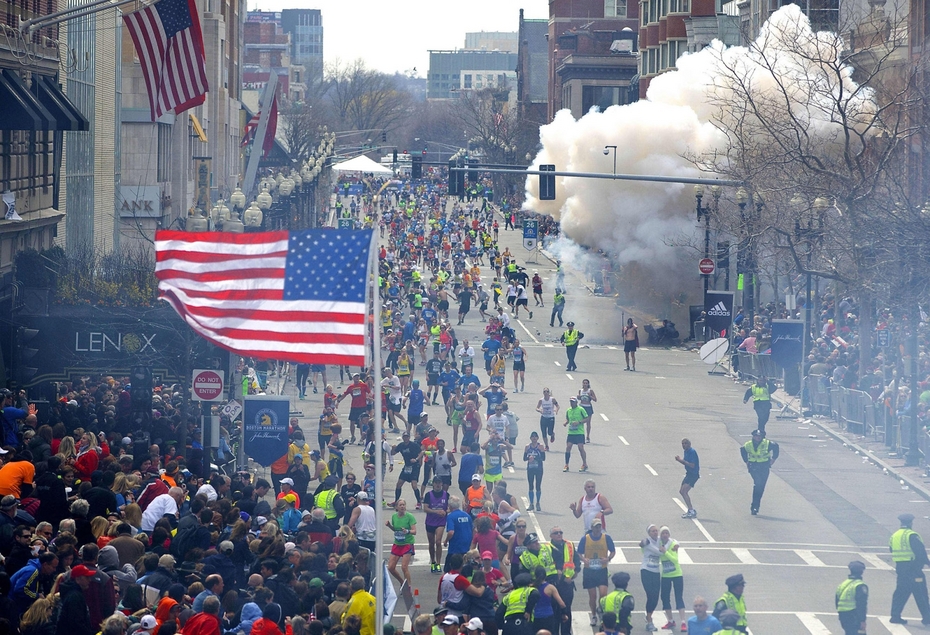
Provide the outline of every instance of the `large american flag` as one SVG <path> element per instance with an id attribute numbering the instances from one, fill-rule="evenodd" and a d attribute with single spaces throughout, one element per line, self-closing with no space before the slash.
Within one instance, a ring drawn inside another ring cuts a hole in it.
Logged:
<path id="1" fill-rule="evenodd" d="M 154 4 L 123 17 L 138 56 L 149 97 L 152 122 L 171 109 L 178 113 L 203 103 L 208 90 L 203 39 L 195 0 L 160 0 Z"/>
<path id="2" fill-rule="evenodd" d="M 373 231 L 320 229 L 291 232 L 283 231 L 237 234 L 219 232 L 197 233 L 164 230 L 156 232 L 156 274 L 161 298 L 169 302 L 194 330 L 213 343 L 243 355 L 316 364 L 365 366 L 365 340 L 368 311 L 367 296 Z"/>

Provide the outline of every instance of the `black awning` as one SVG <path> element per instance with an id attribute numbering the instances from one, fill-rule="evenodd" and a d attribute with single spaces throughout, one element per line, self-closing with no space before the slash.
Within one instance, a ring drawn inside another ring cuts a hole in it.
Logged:
<path id="1" fill-rule="evenodd" d="M 57 124 L 55 129 L 66 131 L 89 131 L 89 121 L 84 116 L 62 91 L 58 85 L 52 78 L 47 76 L 33 75 L 33 85 L 36 90 L 36 94 L 39 101 L 55 118 Z"/>
<path id="2" fill-rule="evenodd" d="M 17 73 L 9 69 L 1 69 L 0 74 L 0 102 L 3 106 L 3 115 L 0 119 L 0 130 L 55 130 L 58 123 L 55 116 L 41 104 L 25 85 Z"/>

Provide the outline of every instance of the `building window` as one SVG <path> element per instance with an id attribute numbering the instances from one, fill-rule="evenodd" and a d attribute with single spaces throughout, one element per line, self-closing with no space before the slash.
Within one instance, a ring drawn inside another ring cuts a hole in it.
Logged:
<path id="1" fill-rule="evenodd" d="M 170 180 L 170 175 L 171 139 L 171 125 L 168 124 L 156 123 L 157 133 L 157 182 L 166 182 Z"/>
<path id="2" fill-rule="evenodd" d="M 563 86 L 562 95 L 562 99 L 561 108 L 564 109 L 566 108 L 571 109 L 571 84 L 567 84 Z"/>
<path id="3" fill-rule="evenodd" d="M 667 42 L 668 47 L 667 68 L 676 68 L 677 60 L 686 49 L 687 41 L 677 40 L 671 40 Z"/>
<path id="4" fill-rule="evenodd" d="M 604 0 L 604 13 L 605 17 L 616 17 L 627 18 L 627 0 Z"/>
<path id="5" fill-rule="evenodd" d="M 644 1 L 640 3 L 640 14 L 641 26 L 645 27 L 648 22 L 648 0 L 644 0 Z"/>
<path id="6" fill-rule="evenodd" d="M 584 86 L 582 89 L 582 114 L 589 112 L 592 107 L 596 107 L 601 112 L 614 105 L 621 105 L 629 103 L 629 92 L 628 87 L 614 86 Z"/>
<path id="7" fill-rule="evenodd" d="M 463 88 L 468 89 L 472 88 L 472 75 L 470 74 L 465 74 L 464 77 L 464 83 Z"/>
<path id="8" fill-rule="evenodd" d="M 669 46 L 667 42 L 660 43 L 659 72 L 665 70 L 669 65 L 668 60 L 669 50 Z"/>

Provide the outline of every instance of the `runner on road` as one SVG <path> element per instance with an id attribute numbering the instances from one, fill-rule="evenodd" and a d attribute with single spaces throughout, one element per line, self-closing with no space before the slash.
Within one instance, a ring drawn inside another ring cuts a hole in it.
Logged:
<path id="1" fill-rule="evenodd" d="M 577 445 L 583 462 L 580 472 L 586 472 L 588 468 L 584 446 L 586 437 L 585 431 L 587 427 L 587 436 L 590 437 L 590 417 L 583 408 L 579 407 L 577 397 L 570 397 L 570 406 L 565 412 L 566 420 L 563 424 L 567 429 L 564 472 L 568 472 L 572 449 L 573 445 Z"/>
<path id="2" fill-rule="evenodd" d="M 626 365 L 625 371 L 635 371 L 636 357 L 635 353 L 639 346 L 638 331 L 637 325 L 635 325 L 632 318 L 628 318 L 627 325 L 623 327 L 624 350 Z M 632 359 L 632 368 L 631 365 L 631 357 Z"/>
<path id="3" fill-rule="evenodd" d="M 676 456 L 675 460 L 685 466 L 685 475 L 679 490 L 683 500 L 687 507 L 686 513 L 682 515 L 682 518 L 697 518 L 697 513 L 693 507 L 689 492 L 693 488 L 700 477 L 700 466 L 698 454 L 692 447 L 689 439 L 685 438 L 680 442 L 683 449 L 683 456 Z"/>
<path id="4" fill-rule="evenodd" d="M 537 402 L 536 411 L 540 413 L 540 427 L 546 452 L 550 451 L 549 442 L 555 443 L 555 439 L 554 430 L 555 420 L 560 408 L 558 401 L 552 396 L 549 388 L 544 388 L 542 398 Z"/>
<path id="5" fill-rule="evenodd" d="M 522 347 L 520 340 L 515 339 L 511 351 L 513 363 L 514 392 L 525 392 L 525 370 L 527 354 L 526 349 Z"/>
<path id="6" fill-rule="evenodd" d="M 542 446 L 539 445 L 539 435 L 536 431 L 532 431 L 530 437 L 530 443 L 525 447 L 523 459 L 526 463 L 526 467 L 528 484 L 528 498 L 529 502 L 528 509 L 532 509 L 535 501 L 535 511 L 541 511 L 540 501 L 541 499 L 541 484 L 544 471 L 544 463 L 546 456 Z"/>

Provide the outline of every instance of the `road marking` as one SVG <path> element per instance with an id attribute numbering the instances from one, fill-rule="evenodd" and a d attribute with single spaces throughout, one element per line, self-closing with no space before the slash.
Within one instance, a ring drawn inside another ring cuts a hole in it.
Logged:
<path id="1" fill-rule="evenodd" d="M 560 362 L 556 361 L 554 361 L 555 365 L 560 366 L 561 366 Z"/>
<path id="2" fill-rule="evenodd" d="M 553 348 L 555 346 L 552 344 L 545 344 L 545 347 L 549 348 Z"/>
<path id="3" fill-rule="evenodd" d="M 533 340 L 536 343 L 540 343 L 538 339 L 533 334 L 523 323 L 521 320 L 517 319 L 516 321 L 523 329 Z"/>
<path id="4" fill-rule="evenodd" d="M 610 420 L 608 418 L 605 414 L 602 413 L 599 413 L 601 417 L 605 422 Z"/>
<path id="5" fill-rule="evenodd" d="M 892 624 L 890 621 L 890 617 L 882 616 L 877 618 L 880 623 L 893 635 L 909 635 L 910 631 L 905 626 L 897 624 Z"/>
<path id="6" fill-rule="evenodd" d="M 679 363 L 669 363 L 666 365 L 671 366 L 684 366 L 687 364 Z"/>
<path id="7" fill-rule="evenodd" d="M 618 436 L 619 440 L 625 445 L 628 446 L 631 444 L 622 436 Z"/>
<path id="8" fill-rule="evenodd" d="M 617 549 L 614 556 L 610 561 L 610 564 L 628 564 L 628 560 L 625 558 L 625 554 L 623 553 L 622 549 Z"/>
<path id="9" fill-rule="evenodd" d="M 654 476 L 658 476 L 658 474 L 655 470 L 655 469 L 651 467 L 652 466 L 648 464 L 644 464 L 645 468 Z"/>
<path id="10" fill-rule="evenodd" d="M 750 552 L 748 549 L 742 548 L 731 548 L 732 553 L 744 564 L 761 564 Z"/>
<path id="11" fill-rule="evenodd" d="M 512 466 L 508 466 L 508 468 L 507 468 L 511 474 L 515 473 L 515 471 L 513 467 Z"/>
<path id="12" fill-rule="evenodd" d="M 826 566 L 812 551 L 808 550 L 795 550 L 795 553 L 806 563 L 810 565 L 817 566 Z"/>
<path id="13" fill-rule="evenodd" d="M 618 350 L 617 347 L 613 346 L 607 346 L 608 349 L 613 350 Z"/>
<path id="14" fill-rule="evenodd" d="M 571 381 L 573 381 L 573 377 L 570 373 L 566 373 L 567 378 Z"/>
<path id="15" fill-rule="evenodd" d="M 679 563 L 683 565 L 690 565 L 694 564 L 693 560 L 691 559 L 689 554 L 687 553 L 685 549 L 679 546 L 678 553 L 679 559 Z"/>
<path id="16" fill-rule="evenodd" d="M 817 635 L 830 635 L 831 631 L 812 613 L 804 613 L 798 612 L 797 616 L 799 620 L 810 633 Z"/>
<path id="17" fill-rule="evenodd" d="M 533 523 L 537 536 L 544 536 L 543 532 L 534 512 L 530 506 L 528 498 L 524 496 L 521 496 L 521 499 L 525 507 L 527 515 L 529 516 Z"/>
<path id="18" fill-rule="evenodd" d="M 894 570 L 894 567 L 890 565 L 882 559 L 877 554 L 867 553 L 859 554 L 862 559 L 875 568 L 879 570 Z"/>
<path id="19" fill-rule="evenodd" d="M 658 380 L 664 380 L 667 378 L 663 376 L 655 376 L 654 378 Z"/>
<path id="20" fill-rule="evenodd" d="M 710 543 L 716 543 L 716 541 L 710 534 L 700 521 L 696 518 L 691 518 L 695 525 Z M 688 510 L 686 505 L 682 501 L 675 497 L 673 497 L 673 500 L 676 504 L 682 511 L 687 512 Z"/>

